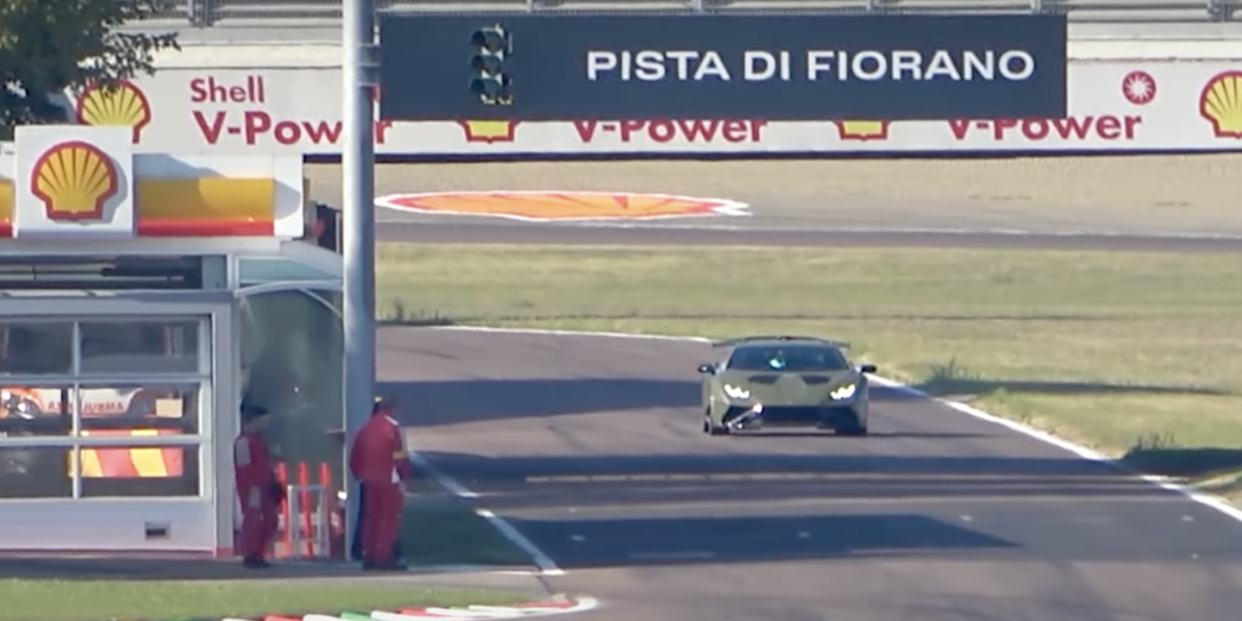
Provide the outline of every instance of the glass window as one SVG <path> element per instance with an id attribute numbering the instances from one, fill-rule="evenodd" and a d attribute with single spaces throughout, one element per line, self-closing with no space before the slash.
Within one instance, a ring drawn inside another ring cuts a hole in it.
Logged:
<path id="1" fill-rule="evenodd" d="M 83 374 L 136 373 L 162 374 L 199 372 L 199 336 L 200 320 L 167 321 L 133 321 L 84 322 L 80 323 L 81 347 L 80 369 Z"/>
<path id="2" fill-rule="evenodd" d="M 68 467 L 72 452 L 69 448 L 24 447 L 0 449 L 0 498 L 68 498 L 72 496 L 73 488 Z"/>
<path id="3" fill-rule="evenodd" d="M 0 384 L 0 437 L 61 436 L 71 435 L 73 429 L 71 402 L 74 388 L 69 385 L 20 386 Z"/>
<path id="4" fill-rule="evenodd" d="M 111 432 L 131 433 L 158 433 L 162 435 L 197 434 L 200 428 L 200 402 L 201 384 L 148 384 L 108 385 L 85 384 L 80 387 L 81 413 L 79 428 L 83 437 L 107 435 Z"/>
<path id="5" fill-rule="evenodd" d="M 81 481 L 81 497 L 162 497 L 195 496 L 199 495 L 199 453 L 196 447 L 155 447 L 135 445 L 122 447 L 82 447 L 78 464 Z"/>
<path id="6" fill-rule="evenodd" d="M 0 327 L 0 375 L 33 375 L 68 374 L 72 372 L 73 326 L 68 322 L 1 322 Z"/>
<path id="7" fill-rule="evenodd" d="M 343 313 L 343 292 L 338 290 L 317 289 L 313 289 L 309 292 L 321 300 L 328 303 L 336 313 Z"/>
<path id="8" fill-rule="evenodd" d="M 284 258 L 266 258 L 244 257 L 239 260 L 238 271 L 241 284 L 246 285 L 285 281 L 329 281 L 338 280 L 339 276 L 326 272 L 296 261 Z"/>
<path id="9" fill-rule="evenodd" d="M 317 468 L 319 463 L 328 463 L 335 481 L 340 481 L 343 446 L 333 433 L 343 427 L 342 396 L 343 392 L 343 338 L 340 319 L 324 304 L 300 291 L 279 291 L 248 296 L 243 302 L 245 320 L 242 325 L 242 365 L 244 380 L 243 394 L 245 401 L 266 407 L 272 413 L 267 438 L 276 459 L 293 463 L 304 461 Z"/>
<path id="10" fill-rule="evenodd" d="M 728 363 L 727 368 L 736 370 L 751 371 L 786 372 L 820 372 L 845 370 L 850 368 L 849 363 L 837 348 L 817 346 L 782 346 L 774 347 L 753 346 L 736 348 Z"/>

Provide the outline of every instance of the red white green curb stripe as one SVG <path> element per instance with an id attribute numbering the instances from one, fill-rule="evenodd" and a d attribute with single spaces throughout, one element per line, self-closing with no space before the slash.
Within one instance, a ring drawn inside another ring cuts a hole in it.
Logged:
<path id="1" fill-rule="evenodd" d="M 436 607 L 402 609 L 396 612 L 374 611 L 370 613 L 342 612 L 337 615 L 314 614 L 301 617 L 270 615 L 264 617 L 259 621 L 420 621 L 426 619 L 456 619 L 464 621 L 499 619 L 523 619 L 581 612 L 596 608 L 600 603 L 593 597 L 558 597 L 550 600 L 507 606 L 494 606 L 476 605 L 444 608 Z M 220 621 L 255 621 L 245 619 L 225 618 Z"/>

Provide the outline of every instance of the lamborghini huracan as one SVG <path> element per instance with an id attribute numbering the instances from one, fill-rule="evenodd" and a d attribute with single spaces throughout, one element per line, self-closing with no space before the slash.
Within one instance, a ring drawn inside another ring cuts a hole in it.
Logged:
<path id="1" fill-rule="evenodd" d="M 868 374 L 874 374 L 878 369 L 872 364 L 854 365 L 846 354 L 847 345 L 840 342 L 805 336 L 755 336 L 713 343 L 715 347 L 724 349 L 725 353 L 717 362 L 701 365 L 698 370 L 702 374 L 703 432 L 712 435 L 726 435 L 737 432 L 779 427 L 809 428 L 834 431 L 838 435 L 863 436 L 868 433 Z"/>

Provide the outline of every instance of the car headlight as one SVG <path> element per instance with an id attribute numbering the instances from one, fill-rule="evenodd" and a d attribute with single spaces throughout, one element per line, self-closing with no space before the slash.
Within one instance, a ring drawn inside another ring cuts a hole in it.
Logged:
<path id="1" fill-rule="evenodd" d="M 724 389 L 725 394 L 731 398 L 736 399 L 748 399 L 751 393 L 746 389 L 725 384 Z"/>
<path id="2" fill-rule="evenodd" d="M 833 399 L 838 400 L 848 399 L 854 395 L 856 391 L 856 383 L 851 383 L 839 387 L 830 392 L 830 395 Z"/>

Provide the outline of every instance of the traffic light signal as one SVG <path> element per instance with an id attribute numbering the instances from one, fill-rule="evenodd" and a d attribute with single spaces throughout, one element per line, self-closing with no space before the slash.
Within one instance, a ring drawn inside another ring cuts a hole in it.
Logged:
<path id="1" fill-rule="evenodd" d="M 479 29 L 472 34 L 471 41 L 474 51 L 471 61 L 471 66 L 474 76 L 470 85 L 471 92 L 477 95 L 486 105 L 512 105 L 511 78 L 506 63 L 512 51 L 512 44 L 509 34 L 500 24 Z"/>

